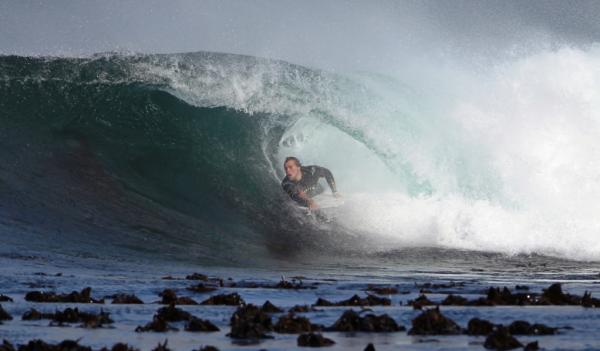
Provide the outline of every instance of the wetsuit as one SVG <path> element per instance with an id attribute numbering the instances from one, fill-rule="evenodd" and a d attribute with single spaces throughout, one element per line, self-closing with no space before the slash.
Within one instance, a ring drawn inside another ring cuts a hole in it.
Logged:
<path id="1" fill-rule="evenodd" d="M 327 168 L 312 165 L 312 166 L 301 166 L 302 177 L 301 180 L 297 182 L 293 181 L 286 176 L 281 183 L 284 190 L 292 199 L 302 206 L 308 207 L 308 201 L 300 197 L 299 192 L 304 191 L 307 196 L 311 198 L 323 192 L 323 187 L 318 182 L 320 178 L 324 177 L 326 180 L 333 193 L 337 193 L 335 182 L 332 174 Z"/>

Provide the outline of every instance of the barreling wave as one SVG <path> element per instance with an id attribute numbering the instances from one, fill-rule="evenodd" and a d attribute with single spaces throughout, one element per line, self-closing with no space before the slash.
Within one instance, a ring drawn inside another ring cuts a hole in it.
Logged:
<path id="1" fill-rule="evenodd" d="M 6 241 L 66 251 L 71 241 L 90 254 L 98 253 L 98 243 L 108 243 L 106 251 L 149 252 L 175 258 L 246 262 L 252 258 L 319 250 L 384 250 L 418 246 L 517 253 L 538 253 L 578 259 L 598 259 L 600 249 L 592 234 L 598 223 L 585 213 L 558 214 L 561 207 L 545 208 L 543 180 L 554 186 L 543 149 L 547 139 L 522 120 L 534 123 L 540 111 L 520 99 L 520 110 L 502 109 L 476 92 L 463 87 L 452 104 L 443 106 L 432 96 L 411 89 L 392 78 L 364 73 L 344 76 L 272 60 L 236 55 L 198 52 L 189 54 L 145 55 L 104 54 L 86 58 L 0 57 L 0 193 L 2 197 L 2 232 L 9 234 Z M 347 200 L 335 226 L 310 223 L 293 207 L 280 188 L 281 162 L 288 154 L 332 169 Z M 496 70 L 485 84 L 488 90 L 511 100 L 511 83 L 530 82 L 530 76 L 540 73 L 532 62 L 582 60 L 569 50 L 534 57 Z M 501 124 L 503 116 L 521 115 L 519 132 Z M 571 179 L 564 167 L 559 179 L 577 184 L 577 173 Z M 512 136 L 523 149 L 521 154 L 507 142 Z M 540 147 L 537 153 L 525 148 L 527 140 Z M 590 165 L 591 158 L 583 157 L 572 165 Z M 585 184 L 595 193 L 596 181 L 588 177 Z M 539 181 L 535 184 L 522 180 L 531 176 Z M 541 103 L 532 96 L 534 107 Z"/>
<path id="2" fill-rule="evenodd" d="M 285 131 L 302 117 L 313 116 L 331 120 L 334 109 L 348 109 L 328 90 L 335 78 L 297 66 L 256 58 L 222 54 L 196 53 L 177 55 L 100 55 L 90 58 L 54 58 L 4 57 L 0 59 L 0 92 L 1 172 L 5 231 L 15 238 L 24 227 L 38 234 L 32 234 L 41 247 L 67 246 L 69 251 L 75 244 L 90 243 L 92 252 L 96 243 L 142 251 L 159 252 L 169 256 L 245 261 L 248 256 L 263 256 L 266 247 L 272 253 L 283 250 L 285 255 L 302 247 L 323 247 L 310 244 L 319 228 L 304 221 L 283 195 L 279 183 L 281 175 L 277 150 Z"/>

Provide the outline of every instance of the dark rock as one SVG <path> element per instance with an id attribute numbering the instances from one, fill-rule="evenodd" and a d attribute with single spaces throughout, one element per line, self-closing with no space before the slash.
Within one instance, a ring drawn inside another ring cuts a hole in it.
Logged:
<path id="1" fill-rule="evenodd" d="M 168 340 L 165 340 L 163 344 L 159 343 L 152 351 L 170 351 L 172 350 L 167 347 Z"/>
<path id="2" fill-rule="evenodd" d="M 163 320 L 168 322 L 185 321 L 189 320 L 193 317 L 190 313 L 178 308 L 172 304 L 168 306 L 158 309 L 156 316 Z"/>
<path id="3" fill-rule="evenodd" d="M 517 348 L 524 346 L 509 333 L 508 329 L 503 327 L 499 327 L 498 329 L 487 337 L 483 346 L 488 349 L 501 350 L 509 350 Z"/>
<path id="4" fill-rule="evenodd" d="M 110 317 L 109 313 L 101 311 L 99 314 L 85 312 L 81 312 L 76 308 L 67 308 L 62 311 L 57 311 L 54 313 L 44 313 L 40 312 L 35 309 L 31 309 L 23 314 L 22 320 L 33 320 L 50 319 L 52 325 L 56 325 L 60 326 L 66 323 L 82 323 L 81 327 L 90 328 L 96 328 L 105 326 L 107 324 L 111 324 L 114 322 Z"/>
<path id="5" fill-rule="evenodd" d="M 8 312 L 4 310 L 2 306 L 0 304 L 0 321 L 3 320 L 12 320 L 13 318 Z"/>
<path id="6" fill-rule="evenodd" d="M 273 327 L 271 317 L 260 308 L 252 304 L 248 304 L 237 309 L 230 319 L 231 331 L 228 335 L 233 338 L 248 338 L 252 339 L 265 338 L 271 338 L 265 333 L 272 331 Z"/>
<path id="7" fill-rule="evenodd" d="M 296 316 L 292 313 L 288 314 L 280 317 L 277 323 L 275 324 L 274 329 L 277 333 L 281 333 L 296 334 L 318 331 L 322 330 L 320 326 L 312 324 L 309 319 L 300 316 Z"/>
<path id="8" fill-rule="evenodd" d="M 496 329 L 496 325 L 488 321 L 477 318 L 472 318 L 468 323 L 467 330 L 467 334 L 472 335 L 488 335 Z"/>
<path id="9" fill-rule="evenodd" d="M 457 282 L 441 283 L 437 284 L 428 282 L 421 285 L 415 283 L 415 287 L 422 289 L 435 289 L 433 290 L 442 289 L 448 289 L 458 287 L 464 287 L 466 283 L 462 282 Z"/>
<path id="10" fill-rule="evenodd" d="M 198 351 L 219 351 L 219 349 L 213 346 L 212 346 L 208 345 L 210 346 L 205 346 L 200 348 Z"/>
<path id="11" fill-rule="evenodd" d="M 112 304 L 143 304 L 143 301 L 136 296 L 132 294 L 117 294 L 112 296 Z"/>
<path id="12" fill-rule="evenodd" d="M 591 293 L 586 291 L 581 299 L 581 305 L 584 307 L 600 307 L 600 299 L 594 298 L 592 298 Z"/>
<path id="13" fill-rule="evenodd" d="M 467 305 L 472 306 L 494 306 L 494 303 L 493 303 L 486 298 L 477 298 L 479 299 L 472 300 L 467 302 Z"/>
<path id="14" fill-rule="evenodd" d="M 48 319 L 52 319 L 54 314 L 48 313 L 42 313 L 32 308 L 24 313 L 22 316 L 22 320 L 35 320 Z"/>
<path id="15" fill-rule="evenodd" d="M 369 286 L 367 290 L 375 293 L 381 295 L 387 295 L 398 294 L 398 289 L 394 287 L 383 287 Z"/>
<path id="16" fill-rule="evenodd" d="M 526 345 L 524 348 L 524 351 L 532 351 L 539 350 L 539 346 L 538 341 L 534 341 L 527 344 Z"/>
<path id="17" fill-rule="evenodd" d="M 279 313 L 284 311 L 280 308 L 274 305 L 269 301 L 267 300 L 263 305 L 262 307 L 261 307 L 264 312 L 271 313 Z"/>
<path id="18" fill-rule="evenodd" d="M 160 332 L 175 331 L 178 329 L 171 326 L 163 319 L 156 315 L 153 317 L 153 321 L 149 323 L 144 326 L 138 326 L 135 330 L 135 332 L 149 332 L 147 331 Z"/>
<path id="19" fill-rule="evenodd" d="M 517 335 L 552 335 L 557 333 L 558 328 L 552 328 L 542 324 L 531 324 L 525 321 L 518 320 L 513 322 L 508 326 L 508 330 L 510 334 Z"/>
<path id="20" fill-rule="evenodd" d="M 323 307 L 331 306 L 335 306 L 335 304 L 334 303 L 322 298 L 318 298 L 314 305 L 317 306 L 325 306 Z"/>
<path id="21" fill-rule="evenodd" d="M 162 297 L 162 301 L 159 303 L 169 305 L 173 304 L 182 305 L 197 305 L 198 303 L 194 300 L 188 297 L 178 297 L 174 290 L 170 289 L 166 289 L 158 295 Z"/>
<path id="22" fill-rule="evenodd" d="M 385 314 L 378 316 L 371 314 L 362 317 L 356 312 L 352 310 L 347 310 L 342 315 L 331 327 L 326 329 L 330 331 L 351 332 L 359 331 L 364 332 L 393 332 L 406 330 L 403 326 L 399 326 L 392 318 Z"/>
<path id="23" fill-rule="evenodd" d="M 67 340 L 62 341 L 58 344 L 49 344 L 43 341 L 38 339 L 39 340 L 30 340 L 27 345 L 22 345 L 19 347 L 19 351 L 93 351 L 90 347 L 79 345 L 77 341 Z"/>
<path id="24" fill-rule="evenodd" d="M 199 293 L 204 293 L 211 292 L 217 290 L 217 288 L 215 287 L 206 285 L 202 283 L 199 283 L 199 284 L 188 287 L 187 290 L 188 290 Z"/>
<path id="25" fill-rule="evenodd" d="M 296 282 L 295 280 L 291 282 L 286 280 L 282 280 L 274 286 L 274 288 L 279 289 L 295 289 L 293 290 L 302 289 L 306 289 L 311 288 L 311 287 L 303 285 L 301 281 L 297 283 Z"/>
<path id="26" fill-rule="evenodd" d="M 117 343 L 113 345 L 111 349 L 109 349 L 105 347 L 100 350 L 101 351 L 140 351 L 140 350 L 129 345 L 125 343 Z"/>
<path id="27" fill-rule="evenodd" d="M 203 274 L 198 273 L 194 273 L 190 275 L 185 276 L 187 280 L 197 280 L 208 281 L 208 276 L 207 276 Z"/>
<path id="28" fill-rule="evenodd" d="M 361 298 L 359 295 L 355 295 L 348 299 L 333 303 L 327 300 L 320 298 L 315 302 L 314 306 L 376 306 L 380 305 L 387 306 L 391 305 L 391 300 L 387 298 L 383 297 L 378 297 L 373 295 L 369 295 L 365 298 Z"/>
<path id="29" fill-rule="evenodd" d="M 361 298 L 357 295 L 355 295 L 348 300 L 344 300 L 337 303 L 338 306 L 378 306 L 380 305 L 387 306 L 391 305 L 391 300 L 387 298 L 383 297 L 378 297 L 373 295 L 369 295 L 365 298 Z"/>
<path id="30" fill-rule="evenodd" d="M 365 347 L 364 351 L 374 351 L 376 350 L 373 344 L 371 343 L 370 343 Z"/>
<path id="31" fill-rule="evenodd" d="M 13 302 L 13 299 L 8 296 L 1 294 L 0 295 L 0 302 Z"/>
<path id="32" fill-rule="evenodd" d="M 322 336 L 321 334 L 315 333 L 309 333 L 307 334 L 303 334 L 298 337 L 297 341 L 297 345 L 301 347 L 322 347 L 331 346 L 336 343 L 332 340 Z"/>
<path id="33" fill-rule="evenodd" d="M 192 317 L 188 322 L 185 327 L 186 332 L 187 331 L 194 332 L 208 332 L 219 331 L 220 329 L 211 322 L 207 320 L 200 319 L 195 317 Z"/>
<path id="34" fill-rule="evenodd" d="M 296 313 L 304 313 L 312 311 L 315 309 L 308 305 L 296 305 L 291 308 L 290 308 L 289 312 Z"/>
<path id="35" fill-rule="evenodd" d="M 412 328 L 408 333 L 412 335 L 444 335 L 461 334 L 461 328 L 453 321 L 442 314 L 437 306 L 437 308 L 426 310 L 417 317 L 412 320 Z"/>
<path id="36" fill-rule="evenodd" d="M 516 285 L 515 288 L 515 290 L 529 290 L 529 287 L 524 285 Z"/>
<path id="37" fill-rule="evenodd" d="M 421 295 L 412 301 L 409 301 L 408 304 L 413 306 L 414 309 L 422 309 L 423 306 L 429 306 L 436 305 L 431 301 L 429 300 L 426 295 Z"/>
<path id="38" fill-rule="evenodd" d="M 103 299 L 98 300 L 91 297 L 91 288 L 87 287 L 79 292 L 74 291 L 68 294 L 63 294 L 49 293 L 37 291 L 30 292 L 26 294 L 25 299 L 27 301 L 33 302 L 56 303 L 104 303 Z"/>
<path id="39" fill-rule="evenodd" d="M 160 279 L 167 280 L 175 280 L 177 279 L 170 275 L 166 276 L 165 276 Z"/>
<path id="40" fill-rule="evenodd" d="M 200 305 L 224 305 L 237 306 L 241 305 L 245 303 L 243 299 L 241 298 L 239 294 L 235 293 L 225 294 L 215 295 L 203 301 Z"/>
<path id="41" fill-rule="evenodd" d="M 581 298 L 577 296 L 563 293 L 561 283 L 554 283 L 548 288 L 543 290 L 542 295 L 540 299 L 540 304 L 559 305 L 581 305 Z"/>
<path id="42" fill-rule="evenodd" d="M 464 298 L 464 297 L 451 294 L 449 294 L 441 303 L 441 305 L 445 305 L 446 306 L 450 305 L 457 306 L 463 306 L 468 304 L 468 299 Z"/>
<path id="43" fill-rule="evenodd" d="M 67 323 L 77 323 L 82 322 L 82 327 L 89 328 L 97 328 L 102 327 L 107 324 L 111 324 L 115 322 L 110 318 L 109 313 L 107 313 L 102 311 L 98 314 L 89 313 L 85 312 L 81 312 L 76 308 L 67 308 L 62 311 L 57 311 L 53 314 L 50 314 L 51 318 L 53 324 L 60 325 Z M 41 314 L 43 318 L 49 314 Z"/>
<path id="44" fill-rule="evenodd" d="M 3 340 L 3 342 L 0 346 L 0 351 L 16 351 L 16 350 L 12 344 L 8 341 L 7 340 Z"/>

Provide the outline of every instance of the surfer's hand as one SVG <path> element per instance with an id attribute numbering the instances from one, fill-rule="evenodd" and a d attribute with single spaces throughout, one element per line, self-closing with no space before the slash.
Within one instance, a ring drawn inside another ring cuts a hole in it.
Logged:
<path id="1" fill-rule="evenodd" d="M 336 198 L 341 198 L 342 196 L 342 194 L 338 192 L 334 192 L 336 193 L 333 193 L 333 196 Z"/>
<path id="2" fill-rule="evenodd" d="M 308 204 L 309 209 L 314 210 L 318 209 L 319 207 L 315 201 L 311 200 Z"/>

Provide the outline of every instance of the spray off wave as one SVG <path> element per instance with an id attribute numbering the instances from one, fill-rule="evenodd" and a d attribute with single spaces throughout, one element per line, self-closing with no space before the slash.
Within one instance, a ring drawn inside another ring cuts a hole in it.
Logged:
<path id="1" fill-rule="evenodd" d="M 584 260 L 600 260 L 600 245 L 595 238 L 600 228 L 599 214 L 600 175 L 600 116 L 596 113 L 600 104 L 600 50 L 564 49 L 532 55 L 475 74 L 458 71 L 456 84 L 446 80 L 442 86 L 451 88 L 444 97 L 402 83 L 402 79 L 364 73 L 345 76 L 252 57 L 204 53 L 169 55 L 106 55 L 82 59 L 38 59 L 10 57 L 1 58 L 2 114 L 5 164 L 20 164 L 11 170 L 3 168 L 3 189 L 27 203 L 19 177 L 31 171 L 14 157 L 14 150 L 23 151 L 23 145 L 41 145 L 26 163 L 39 160 L 39 150 L 49 147 L 57 153 L 76 145 L 95 158 L 108 175 L 137 198 L 129 201 L 140 205 L 138 197 L 150 200 L 158 212 L 186 228 L 172 235 L 208 254 L 229 235 L 240 249 L 265 246 L 273 235 L 303 235 L 292 223 L 277 224 L 290 213 L 281 211 L 279 204 L 286 200 L 279 188 L 281 161 L 288 155 L 297 155 L 307 164 L 319 164 L 332 169 L 348 204 L 339 215 L 337 233 L 357 233 L 370 251 L 422 246 L 499 252 L 508 254 L 535 253 Z M 39 180 L 35 197 L 49 199 L 56 189 Z M 108 201 L 94 196 L 85 207 L 103 217 L 106 210 L 92 204 Z M 130 225 L 133 216 L 122 219 L 132 236 L 139 227 Z M 161 229 L 149 234 L 145 226 L 143 237 L 164 236 Z M 96 223 L 104 234 L 110 226 Z"/>

